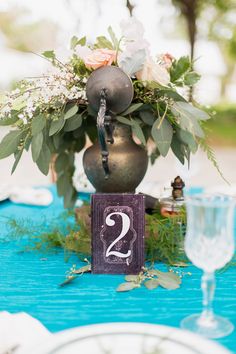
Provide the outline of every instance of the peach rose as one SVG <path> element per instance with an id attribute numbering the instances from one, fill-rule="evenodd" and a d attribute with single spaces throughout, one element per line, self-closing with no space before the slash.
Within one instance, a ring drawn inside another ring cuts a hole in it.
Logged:
<path id="1" fill-rule="evenodd" d="M 174 61 L 174 57 L 170 54 L 169 53 L 165 53 L 165 54 L 160 55 L 159 59 L 161 63 L 161 65 L 167 69 L 167 70 L 170 69 L 171 65 L 172 67 L 172 62 Z"/>
<path id="2" fill-rule="evenodd" d="M 111 65 L 116 59 L 116 51 L 107 49 L 96 49 L 91 52 L 91 53 L 84 57 L 84 62 L 87 68 L 92 69 L 96 69 L 103 66 Z"/>
<path id="3" fill-rule="evenodd" d="M 170 81 L 170 77 L 169 73 L 166 69 L 166 68 L 157 63 L 155 63 L 153 59 L 149 57 L 144 64 L 143 69 L 136 73 L 137 80 L 146 81 L 150 82 L 153 81 L 165 86 L 166 85 L 168 85 Z"/>

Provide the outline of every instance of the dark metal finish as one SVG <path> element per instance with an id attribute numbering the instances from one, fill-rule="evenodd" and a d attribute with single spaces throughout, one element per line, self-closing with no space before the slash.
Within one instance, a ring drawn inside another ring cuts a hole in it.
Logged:
<path id="1" fill-rule="evenodd" d="M 107 108 L 106 105 L 106 90 L 102 88 L 100 95 L 101 96 L 100 101 L 100 105 L 97 117 L 97 121 L 98 137 L 101 148 L 102 163 L 105 174 L 105 178 L 107 179 L 110 173 L 109 167 L 108 164 L 108 157 L 109 153 L 107 148 L 106 137 L 105 120 Z M 106 127 L 108 130 L 108 125 L 110 124 L 106 123 Z M 111 140 L 109 141 L 113 141 L 113 139 Z"/>
<path id="2" fill-rule="evenodd" d="M 105 174 L 105 179 L 107 179 L 110 174 L 110 170 L 108 164 L 108 160 L 109 152 L 107 148 L 107 142 L 113 144 L 114 140 L 112 135 L 113 133 L 112 119 L 111 115 L 115 113 L 119 113 L 125 110 L 131 104 L 133 97 L 133 87 L 130 79 L 120 68 L 113 66 L 105 66 L 94 71 L 89 78 L 86 87 L 86 93 L 90 104 L 95 111 L 98 111 L 97 120 L 98 137 L 101 148 L 102 163 Z"/>
<path id="3" fill-rule="evenodd" d="M 134 192 L 136 187 L 137 187 L 143 178 L 146 172 L 148 164 L 148 158 L 146 150 L 142 147 L 136 144 L 132 138 L 131 128 L 129 126 L 117 123 L 114 130 L 114 144 L 109 146 L 109 165 L 112 172 L 107 180 L 104 177 L 104 172 L 100 157 L 100 144 L 97 142 L 86 150 L 83 157 L 83 164 L 85 172 L 89 180 L 95 188 L 97 192 L 110 193 L 119 193 Z"/>
<path id="4" fill-rule="evenodd" d="M 119 68 L 115 66 L 104 66 L 92 72 L 87 82 L 86 89 L 86 93 L 89 103 L 96 112 L 98 112 L 100 108 L 101 96 L 101 91 L 105 89 L 106 95 L 106 100 L 107 110 L 115 114 L 123 112 L 124 110 L 128 108 L 132 101 L 134 92 L 132 83 L 130 78 Z"/>
<path id="5" fill-rule="evenodd" d="M 92 196 L 92 272 L 99 274 L 138 274 L 144 265 L 144 249 L 145 221 L 144 196 L 131 194 L 97 194 Z"/>

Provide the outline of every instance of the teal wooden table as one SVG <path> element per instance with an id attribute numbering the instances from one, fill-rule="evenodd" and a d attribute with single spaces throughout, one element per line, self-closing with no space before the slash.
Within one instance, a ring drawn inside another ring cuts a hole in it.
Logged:
<path id="1" fill-rule="evenodd" d="M 182 285 L 178 290 L 170 291 L 160 288 L 150 291 L 140 288 L 130 292 L 118 293 L 114 290 L 124 280 L 124 276 L 102 275 L 93 275 L 87 274 L 77 279 L 74 283 L 62 288 L 57 286 L 65 279 L 65 272 L 74 264 L 80 267 L 80 262 L 75 255 L 70 258 L 68 263 L 65 262 L 63 252 L 42 254 L 35 252 L 18 253 L 22 249 L 27 240 L 15 241 L 6 241 L 10 237 L 6 221 L 10 217 L 17 219 L 27 218 L 32 221 L 32 225 L 42 222 L 48 223 L 48 228 L 52 219 L 62 225 L 65 221 L 59 217 L 63 211 L 62 200 L 57 197 L 54 190 L 54 203 L 49 207 L 32 207 L 12 204 L 8 201 L 0 204 L 0 259 L 1 263 L 0 280 L 0 311 L 5 310 L 13 313 L 21 311 L 25 311 L 39 320 L 51 331 L 55 332 L 77 326 L 99 323 L 112 322 L 144 322 L 179 327 L 181 319 L 193 313 L 201 312 L 201 298 L 200 281 L 201 271 L 194 267 L 189 267 L 188 271 L 193 275 L 183 277 Z M 217 313 L 227 317 L 236 325 L 236 269 L 232 266 L 225 273 L 217 275 L 217 288 L 215 298 L 215 309 Z M 218 341 L 236 354 L 236 330 L 231 335 Z M 158 263 L 157 268 L 164 270 L 164 265 Z"/>

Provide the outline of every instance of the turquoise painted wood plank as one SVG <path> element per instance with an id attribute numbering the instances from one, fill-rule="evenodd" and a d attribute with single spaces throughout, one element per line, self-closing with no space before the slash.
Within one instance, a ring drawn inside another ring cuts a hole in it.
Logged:
<path id="1" fill-rule="evenodd" d="M 124 277 L 119 275 L 84 275 L 68 286 L 63 288 L 57 287 L 63 280 L 66 271 L 75 263 L 79 268 L 81 263 L 74 254 L 66 264 L 63 252 L 42 254 L 35 252 L 20 253 L 26 240 L 19 241 L 3 242 L 9 231 L 6 225 L 6 217 L 25 218 L 32 220 L 32 225 L 40 221 L 47 222 L 50 227 L 50 220 L 57 218 L 63 210 L 62 201 L 54 195 L 55 200 L 52 206 L 45 208 L 22 206 L 6 202 L 0 204 L 0 258 L 1 262 L 0 283 L 0 310 L 6 310 L 12 312 L 25 311 L 40 320 L 47 328 L 53 332 L 77 326 L 97 323 L 125 321 L 145 322 L 168 325 L 179 327 L 180 322 L 183 317 L 201 310 L 201 298 L 200 281 L 201 271 L 192 266 L 188 270 L 193 274 L 189 276 L 184 276 L 181 288 L 172 292 L 161 288 L 151 291 L 141 288 L 129 293 L 116 293 L 115 289 L 123 281 Z M 232 267 L 225 273 L 217 275 L 217 289 L 215 299 L 215 309 L 217 313 L 227 317 L 236 325 L 236 269 Z M 229 349 L 236 353 L 236 330 L 231 335 L 218 341 Z M 161 269 L 165 269 L 164 264 L 156 265 Z M 58 218 L 58 224 L 64 224 L 63 220 Z"/>

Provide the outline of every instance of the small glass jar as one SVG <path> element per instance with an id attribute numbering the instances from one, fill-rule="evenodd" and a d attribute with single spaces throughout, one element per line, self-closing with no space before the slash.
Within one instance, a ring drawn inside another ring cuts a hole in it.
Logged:
<path id="1" fill-rule="evenodd" d="M 159 199 L 161 210 L 161 214 L 164 216 L 171 216 L 178 215 L 184 205 L 183 189 L 185 185 L 185 184 L 182 179 L 178 176 L 177 176 L 171 184 L 172 189 L 171 187 L 169 194 L 169 196 L 165 196 Z"/>

